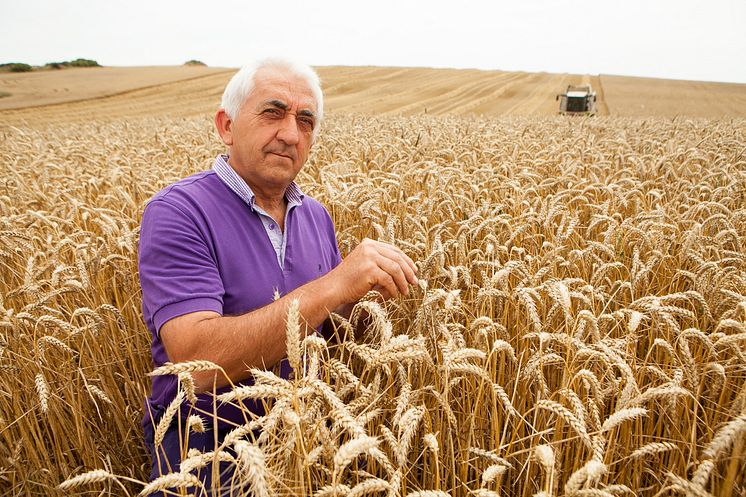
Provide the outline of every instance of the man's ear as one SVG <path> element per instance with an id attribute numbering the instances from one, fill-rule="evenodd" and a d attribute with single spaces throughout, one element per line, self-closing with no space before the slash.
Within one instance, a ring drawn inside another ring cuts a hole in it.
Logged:
<path id="1" fill-rule="evenodd" d="M 233 144 L 232 127 L 232 120 L 227 114 L 224 109 L 220 108 L 217 112 L 214 119 L 216 128 L 221 138 L 225 145 L 231 146 Z"/>

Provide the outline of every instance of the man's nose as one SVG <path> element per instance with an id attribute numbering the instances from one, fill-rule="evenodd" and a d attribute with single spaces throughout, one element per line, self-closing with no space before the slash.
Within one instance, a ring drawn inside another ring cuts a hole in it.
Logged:
<path id="1" fill-rule="evenodd" d="M 289 111 L 281 122 L 277 135 L 278 139 L 289 145 L 295 145 L 299 142 L 300 132 L 296 120 L 296 116 Z"/>

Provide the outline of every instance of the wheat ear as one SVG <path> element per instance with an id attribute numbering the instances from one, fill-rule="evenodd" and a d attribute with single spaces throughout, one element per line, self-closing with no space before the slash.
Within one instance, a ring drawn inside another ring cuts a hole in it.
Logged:
<path id="1" fill-rule="evenodd" d="M 300 338 L 300 322 L 301 318 L 299 308 L 300 304 L 298 299 L 293 299 L 288 308 L 286 324 L 286 344 L 288 361 L 292 369 L 298 374 L 302 370 L 302 366 Z"/>
<path id="2" fill-rule="evenodd" d="M 104 470 L 92 470 L 68 479 L 58 485 L 57 489 L 64 490 L 68 490 L 74 487 L 85 484 L 103 482 L 111 479 L 115 479 L 115 476 Z"/>

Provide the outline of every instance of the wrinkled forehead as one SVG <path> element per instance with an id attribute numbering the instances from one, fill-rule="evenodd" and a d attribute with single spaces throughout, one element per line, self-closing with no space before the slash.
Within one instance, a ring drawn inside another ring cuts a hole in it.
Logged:
<path id="1" fill-rule="evenodd" d="M 258 103 L 274 100 L 278 100 L 293 108 L 297 108 L 297 111 L 306 110 L 317 114 L 317 103 L 309 83 L 303 78 L 286 70 L 279 68 L 264 68 L 257 71 L 254 81 L 254 88 L 251 95 L 251 99 Z"/>

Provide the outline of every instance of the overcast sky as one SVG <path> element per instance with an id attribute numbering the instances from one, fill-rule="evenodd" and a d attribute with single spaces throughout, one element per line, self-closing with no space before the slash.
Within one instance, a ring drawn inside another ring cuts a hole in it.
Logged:
<path id="1" fill-rule="evenodd" d="M 144 0 L 0 0 L 0 62 L 24 62 L 37 65 L 52 61 L 89 58 L 108 66 L 177 65 L 194 58 L 213 66 L 238 67 L 251 58 L 272 55 L 291 55 L 313 65 L 364 65 L 441 67 L 627 75 L 746 83 L 746 0 L 614 0 L 601 2 L 588 0 L 438 1 L 377 0 L 373 1 L 234 1 L 210 2 L 191 0 L 172 1 Z"/>

